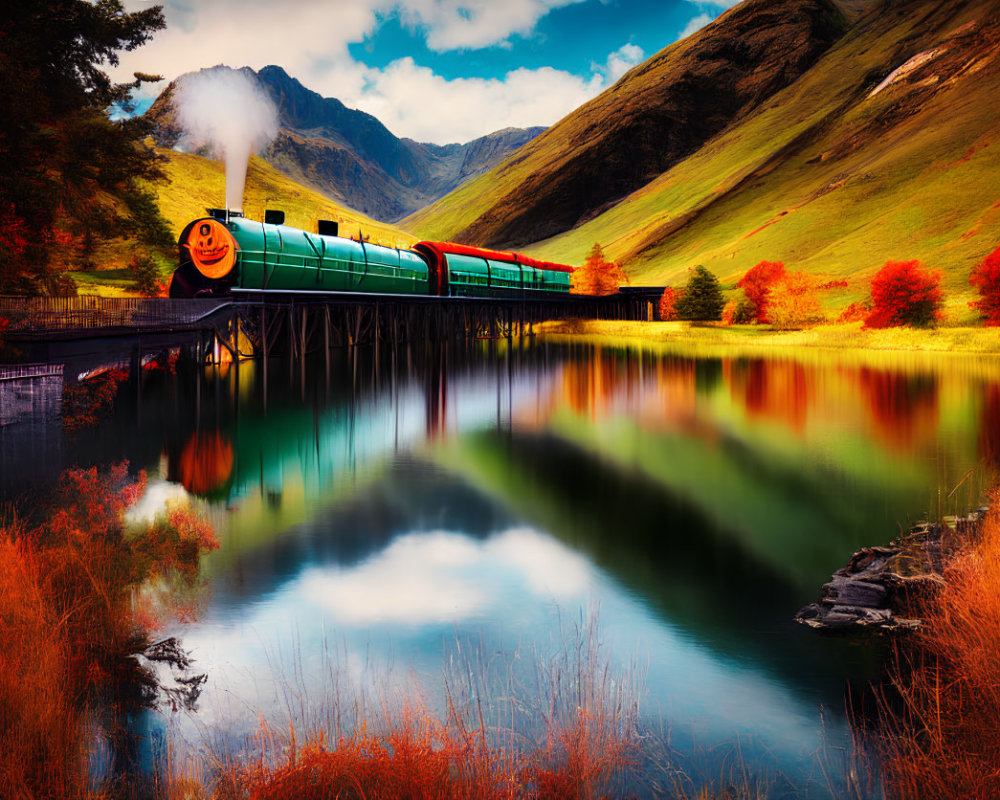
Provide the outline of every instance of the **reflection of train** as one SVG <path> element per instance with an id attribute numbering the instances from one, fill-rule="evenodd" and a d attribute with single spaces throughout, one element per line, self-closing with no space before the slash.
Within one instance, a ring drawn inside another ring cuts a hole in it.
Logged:
<path id="1" fill-rule="evenodd" d="M 283 225 L 284 214 L 268 211 L 263 224 L 233 212 L 212 209 L 209 216 L 187 224 L 179 239 L 180 261 L 170 287 L 170 297 L 214 296 L 238 292 L 360 292 L 452 296 L 526 297 L 568 293 L 572 267 L 541 261 L 519 254 L 439 242 L 420 242 L 411 250 L 390 248 L 338 236 L 336 222 L 322 221 L 316 234 Z"/>

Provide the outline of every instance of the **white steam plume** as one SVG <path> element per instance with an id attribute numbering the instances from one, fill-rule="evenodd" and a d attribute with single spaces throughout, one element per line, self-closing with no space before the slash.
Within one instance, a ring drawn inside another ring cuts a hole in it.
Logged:
<path id="1" fill-rule="evenodd" d="M 173 100 L 177 113 L 177 120 L 185 133 L 180 143 L 186 149 L 210 148 L 215 156 L 224 158 L 226 170 L 226 207 L 232 210 L 241 210 L 245 180 L 250 154 L 258 151 L 274 138 L 278 131 L 278 113 L 273 103 L 252 77 L 245 72 L 222 67 L 182 76 L 175 88 Z"/>

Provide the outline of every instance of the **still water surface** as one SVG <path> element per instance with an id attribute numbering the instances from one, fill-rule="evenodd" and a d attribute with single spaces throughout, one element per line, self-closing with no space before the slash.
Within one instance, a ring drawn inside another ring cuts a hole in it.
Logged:
<path id="1" fill-rule="evenodd" d="M 405 694 L 442 709 L 447 688 L 465 698 L 506 696 L 580 644 L 598 651 L 638 703 L 642 724 L 669 732 L 673 748 L 707 763 L 739 751 L 755 770 L 786 776 L 797 796 L 828 794 L 819 763 L 835 764 L 849 742 L 844 687 L 877 675 L 881 654 L 877 645 L 815 635 L 790 620 L 856 548 L 888 541 L 910 522 L 978 504 L 983 481 L 1000 453 L 1000 369 L 983 359 L 789 353 L 765 357 L 702 357 L 589 343 L 541 340 L 514 347 L 380 353 L 362 349 L 303 365 L 246 363 L 239 369 L 150 374 L 122 388 L 114 416 L 96 430 L 33 445 L 42 474 L 18 473 L 39 484 L 70 464 L 126 459 L 150 472 L 147 504 L 186 491 L 206 502 L 222 546 L 203 560 L 204 587 L 191 600 L 196 620 L 173 628 L 209 679 L 196 714 L 153 713 L 145 722 L 156 738 L 174 737 L 174 752 L 238 740 L 265 719 L 278 726 L 323 724 L 344 730 Z"/>

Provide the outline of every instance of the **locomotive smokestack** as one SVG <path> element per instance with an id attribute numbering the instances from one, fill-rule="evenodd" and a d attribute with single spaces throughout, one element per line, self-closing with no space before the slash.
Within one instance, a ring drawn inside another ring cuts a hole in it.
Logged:
<path id="1" fill-rule="evenodd" d="M 233 70 L 227 67 L 218 67 L 183 76 L 178 80 L 174 95 L 178 121 L 186 133 L 180 144 L 187 150 L 208 146 L 215 157 L 224 159 L 226 170 L 226 208 L 236 211 L 241 210 L 248 163 L 251 153 L 258 151 L 274 138 L 278 129 L 278 114 L 274 105 L 249 72 Z"/>

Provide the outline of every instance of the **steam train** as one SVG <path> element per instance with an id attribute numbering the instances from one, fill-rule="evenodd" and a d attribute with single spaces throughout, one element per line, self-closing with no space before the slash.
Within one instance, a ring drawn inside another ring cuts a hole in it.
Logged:
<path id="1" fill-rule="evenodd" d="M 391 248 L 339 236 L 336 221 L 320 220 L 317 234 L 285 225 L 283 212 L 267 211 L 263 222 L 251 220 L 236 212 L 209 208 L 209 216 L 189 222 L 179 237 L 180 260 L 170 285 L 169 296 L 181 298 L 249 293 L 283 292 L 310 293 L 351 292 L 446 296 L 531 298 L 568 294 L 573 267 L 541 261 L 517 253 L 483 249 L 453 243 L 421 241 L 412 250 Z"/>

